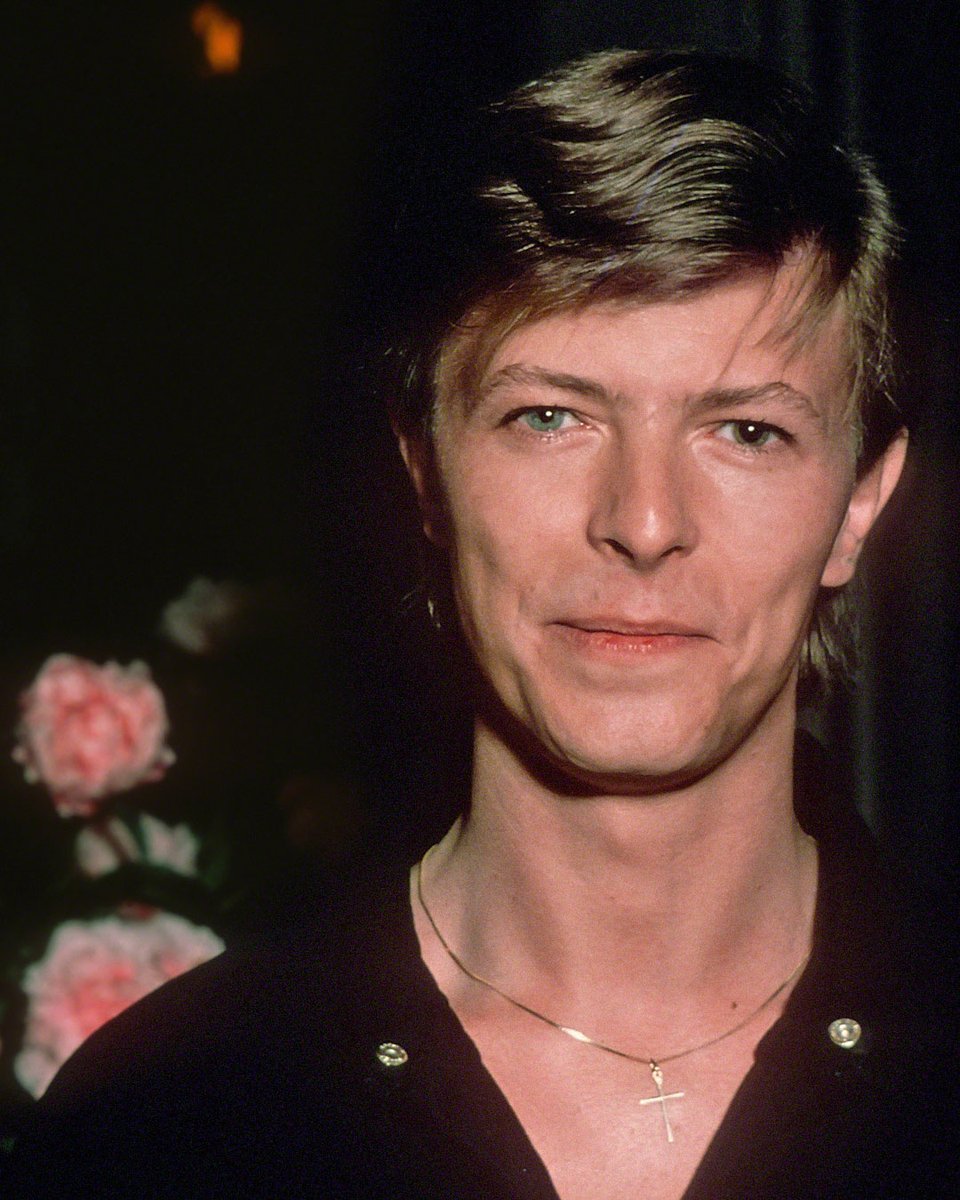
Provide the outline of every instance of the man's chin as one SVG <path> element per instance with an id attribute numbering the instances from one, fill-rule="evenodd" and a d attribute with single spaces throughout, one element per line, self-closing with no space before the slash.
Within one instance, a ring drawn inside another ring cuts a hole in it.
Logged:
<path id="1" fill-rule="evenodd" d="M 543 756 L 549 763 L 554 776 L 568 780 L 565 792 L 599 795 L 655 795 L 678 790 L 693 784 L 714 769 L 723 754 L 711 754 L 686 746 L 682 751 L 664 747 L 630 748 L 629 753 L 624 753 L 622 747 L 608 751 L 596 746 L 572 745 L 568 743 L 545 750 Z"/>
<path id="2" fill-rule="evenodd" d="M 497 739 L 504 743 L 530 774 L 557 795 L 656 794 L 692 784 L 710 771 L 723 756 L 722 747 L 712 745 L 700 726 L 694 731 L 666 728 L 623 728 L 622 723 L 608 727 L 587 717 L 574 728 L 544 719 L 529 724 L 512 713 L 495 697 L 488 696 L 488 702 L 484 705 L 482 719 Z"/>

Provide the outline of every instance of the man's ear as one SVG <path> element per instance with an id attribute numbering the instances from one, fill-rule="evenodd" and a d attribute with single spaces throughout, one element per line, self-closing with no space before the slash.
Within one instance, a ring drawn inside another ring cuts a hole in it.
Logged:
<path id="1" fill-rule="evenodd" d="M 909 437 L 905 429 L 900 429 L 885 450 L 869 469 L 857 482 L 850 499 L 844 519 L 821 578 L 821 586 L 836 587 L 844 585 L 852 578 L 867 535 L 895 488 L 903 470 Z"/>
<path id="2" fill-rule="evenodd" d="M 444 544 L 445 524 L 433 448 L 428 439 L 424 435 L 404 432 L 395 427 L 399 448 L 417 495 L 422 517 L 424 533 L 430 541 L 439 546 Z"/>

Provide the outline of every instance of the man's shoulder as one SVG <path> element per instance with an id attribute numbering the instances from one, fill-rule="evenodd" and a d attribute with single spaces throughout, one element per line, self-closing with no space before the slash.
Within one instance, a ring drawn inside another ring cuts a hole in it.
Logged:
<path id="1" fill-rule="evenodd" d="M 164 1179 L 171 1153 L 190 1161 L 244 1162 L 262 1140 L 275 1136 L 296 1142 L 299 1127 L 312 1120 L 314 1141 L 337 1139 L 346 1096 L 363 1087 L 362 1063 L 355 1047 L 372 1010 L 390 1005 L 383 985 L 390 972 L 383 947 L 396 946 L 402 910 L 394 887 L 371 890 L 366 885 L 313 894 L 295 916 L 162 986 L 98 1030 L 63 1067 L 27 1121 L 12 1163 L 12 1195 L 51 1196 L 89 1194 L 57 1191 L 58 1162 L 102 1188 L 105 1158 L 122 1164 L 131 1180 Z M 137 1195 L 135 1183 L 125 1190 L 118 1178 L 110 1195 Z"/>
<path id="2" fill-rule="evenodd" d="M 261 1041 L 294 1036 L 298 1026 L 346 1019 L 354 1008 L 357 992 L 378 987 L 377 979 L 384 970 L 384 952 L 400 940 L 396 928 L 402 920 L 395 878 L 375 885 L 366 879 L 351 886 L 343 883 L 305 891 L 298 909 L 209 961 L 164 984 L 113 1019 L 86 1042 L 76 1056 L 85 1070 L 96 1061 L 98 1073 L 107 1074 L 120 1062 L 155 1059 L 162 1053 L 236 1056 L 245 1047 L 255 1048 Z"/>

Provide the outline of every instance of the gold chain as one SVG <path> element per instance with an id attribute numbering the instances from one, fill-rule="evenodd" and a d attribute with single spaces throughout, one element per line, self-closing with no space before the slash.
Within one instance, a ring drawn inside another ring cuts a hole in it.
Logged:
<path id="1" fill-rule="evenodd" d="M 423 864 L 436 847 L 431 847 L 417 865 L 416 884 L 418 901 L 438 941 L 457 968 L 467 977 L 496 994 L 509 1004 L 575 1040 L 621 1058 L 649 1066 L 655 1078 L 660 1066 L 706 1049 L 739 1032 L 747 1026 L 777 999 L 801 973 L 809 958 L 808 951 L 790 973 L 760 1004 L 731 1028 L 697 1045 L 663 1056 L 638 1055 L 619 1049 L 553 1019 L 506 993 L 497 985 L 469 968 L 446 941 L 425 901 L 422 884 Z"/>

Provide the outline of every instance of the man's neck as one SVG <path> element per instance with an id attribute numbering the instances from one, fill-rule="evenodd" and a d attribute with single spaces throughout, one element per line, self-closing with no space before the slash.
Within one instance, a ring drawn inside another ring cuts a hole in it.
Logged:
<path id="1" fill-rule="evenodd" d="M 452 829 L 428 864 L 425 881 L 431 908 L 452 944 L 473 969 L 564 1022 L 615 1038 L 636 1033 L 637 1013 L 643 1011 L 651 1040 L 687 1027 L 693 1032 L 735 1010 L 742 1012 L 785 977 L 808 949 L 816 888 L 816 849 L 797 827 L 792 808 L 792 727 L 764 740 L 763 753 L 748 745 L 697 782 L 657 795 L 560 795 L 542 783 L 506 745 L 481 723 L 477 729 L 473 799 L 469 817 Z"/>

